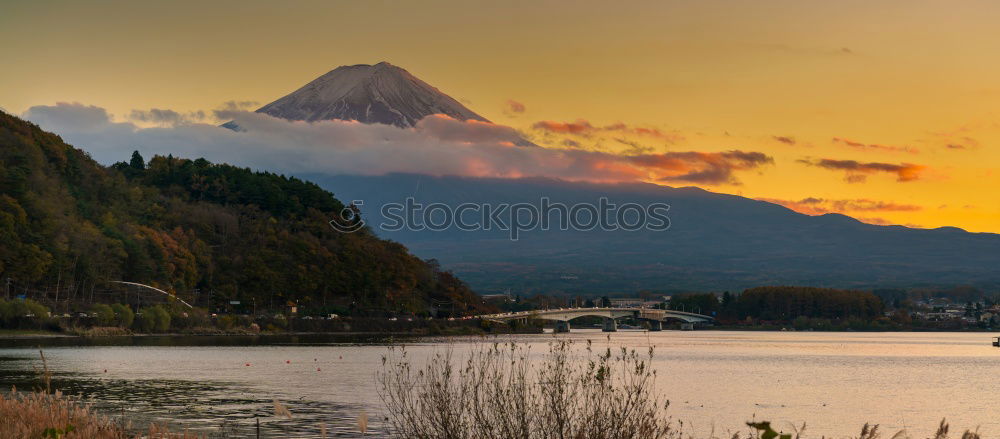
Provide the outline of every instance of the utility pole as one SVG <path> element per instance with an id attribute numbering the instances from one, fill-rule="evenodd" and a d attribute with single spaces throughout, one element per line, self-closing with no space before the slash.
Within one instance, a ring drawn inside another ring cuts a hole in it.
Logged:
<path id="1" fill-rule="evenodd" d="M 61 265 L 58 271 L 56 287 L 55 294 L 55 302 L 57 303 L 59 300 L 59 292 L 61 284 L 61 267 L 62 269 Z"/>

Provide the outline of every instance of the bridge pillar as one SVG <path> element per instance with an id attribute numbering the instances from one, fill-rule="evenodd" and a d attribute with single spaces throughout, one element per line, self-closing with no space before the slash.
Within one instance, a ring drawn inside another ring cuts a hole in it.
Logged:
<path id="1" fill-rule="evenodd" d="M 570 332 L 570 324 L 568 320 L 564 321 L 562 320 L 558 320 L 555 325 L 554 332 L 557 333 L 566 333 Z"/>
<path id="2" fill-rule="evenodd" d="M 605 318 L 603 325 L 603 332 L 617 332 L 617 321 L 613 318 Z"/>
<path id="3" fill-rule="evenodd" d="M 650 327 L 650 331 L 662 331 L 662 321 L 658 320 L 649 320 Z"/>

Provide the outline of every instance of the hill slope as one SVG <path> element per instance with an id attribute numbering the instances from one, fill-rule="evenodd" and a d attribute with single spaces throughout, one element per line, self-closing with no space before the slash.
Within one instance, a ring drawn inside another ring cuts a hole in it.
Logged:
<path id="1" fill-rule="evenodd" d="M 380 235 L 403 243 L 417 254 L 438 255 L 440 261 L 480 291 L 525 290 L 627 294 L 641 289 L 660 290 L 678 289 L 737 290 L 762 285 L 798 285 L 845 288 L 976 285 L 989 288 L 1000 287 L 1000 234 L 969 233 L 951 227 L 931 230 L 865 224 L 842 215 L 807 216 L 770 203 L 693 188 L 675 188 L 646 184 L 607 184 L 573 183 L 545 178 L 507 179 L 440 177 L 398 174 L 383 176 L 309 175 L 310 180 L 326 187 L 344 188 L 344 199 L 361 200 L 368 223 Z M 556 204 L 597 203 L 602 196 L 619 205 L 629 202 L 645 205 L 656 202 L 669 204 L 670 229 L 663 231 L 588 231 L 536 230 L 524 232 L 515 243 L 504 230 L 462 232 L 452 228 L 442 231 L 379 231 L 381 205 L 390 202 L 403 203 L 410 195 L 425 206 L 437 202 L 457 207 L 463 203 L 527 203 L 538 206 L 542 196 Z"/>
<path id="2" fill-rule="evenodd" d="M 337 232 L 327 224 L 345 208 L 332 194 L 309 182 L 198 160 L 156 156 L 146 165 L 140 157 L 106 168 L 97 164 L 84 152 L 63 143 L 59 137 L 15 117 L 0 112 L 0 279 L 9 280 L 14 293 L 45 291 L 48 297 L 57 290 L 64 297 L 81 294 L 112 279 L 152 284 L 184 296 L 195 289 L 211 293 L 216 303 L 239 299 L 277 308 L 292 299 L 308 309 L 357 309 L 423 312 L 431 301 L 455 303 L 457 312 L 476 306 L 482 301 L 455 277 L 411 255 L 403 245 L 379 239 L 366 229 L 353 233 Z"/>

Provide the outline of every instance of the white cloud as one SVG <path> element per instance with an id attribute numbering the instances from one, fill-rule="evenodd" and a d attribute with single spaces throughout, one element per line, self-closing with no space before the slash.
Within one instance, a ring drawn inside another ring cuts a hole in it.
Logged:
<path id="1" fill-rule="evenodd" d="M 87 151 L 98 161 L 107 164 L 127 159 L 134 149 L 148 158 L 155 154 L 197 158 L 283 173 L 316 173 L 378 175 L 394 172 L 491 177 L 540 176 L 589 181 L 684 181 L 708 184 L 737 183 L 733 172 L 758 168 L 770 162 L 770 158 L 758 153 L 735 151 L 712 153 L 677 152 L 632 156 L 589 151 L 514 146 L 522 137 L 511 127 L 476 121 L 459 121 L 442 115 L 428 116 L 411 129 L 349 121 L 294 122 L 232 108 L 216 111 L 216 117 L 232 120 L 244 130 L 236 131 L 205 123 L 193 123 L 182 118 L 158 119 L 163 122 L 184 121 L 172 126 L 141 127 L 131 122 L 115 122 L 103 108 L 78 104 L 60 103 L 54 106 L 32 106 L 23 117 L 61 135 L 70 143 Z"/>

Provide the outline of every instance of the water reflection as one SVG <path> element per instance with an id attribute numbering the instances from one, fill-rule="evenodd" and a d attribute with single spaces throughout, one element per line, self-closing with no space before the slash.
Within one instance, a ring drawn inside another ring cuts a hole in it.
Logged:
<path id="1" fill-rule="evenodd" d="M 865 422 L 880 423 L 891 434 L 904 427 L 917 436 L 930 434 L 942 417 L 947 417 L 955 429 L 979 426 L 985 438 L 1000 435 L 1000 423 L 992 409 L 1000 404 L 995 377 L 1000 375 L 1000 350 L 989 345 L 989 335 L 973 333 L 790 333 L 704 331 L 651 333 L 623 331 L 613 334 L 609 341 L 601 332 L 582 330 L 560 335 L 559 339 L 592 340 L 599 346 L 656 347 L 654 366 L 659 372 L 658 387 L 672 400 L 670 415 L 685 422 L 690 433 L 705 434 L 711 431 L 727 437 L 748 419 L 770 419 L 782 425 L 808 423 L 809 437 L 854 435 Z M 373 377 L 389 344 L 406 343 L 411 356 L 419 361 L 437 350 L 450 349 L 461 355 L 484 343 L 484 338 L 403 338 L 303 335 L 246 337 L 140 337 L 3 341 L 0 350 L 0 384 L 28 388 L 37 385 L 38 345 L 43 345 L 57 389 L 91 398 L 100 411 L 144 422 L 155 421 L 206 432 L 235 431 L 234 437 L 255 437 L 256 421 L 260 420 L 262 437 L 318 437 L 321 423 L 327 426 L 329 437 L 360 437 L 356 422 L 360 413 L 369 414 L 369 437 L 385 435 Z M 554 335 L 513 335 L 498 339 L 533 344 L 532 351 L 540 354 Z M 279 399 L 294 415 L 293 419 L 274 418 L 273 399 Z"/>
<path id="2" fill-rule="evenodd" d="M 52 375 L 52 387 L 91 402 L 96 409 L 115 418 L 131 420 L 136 427 L 153 422 L 224 437 L 255 437 L 259 423 L 261 437 L 319 437 L 322 423 L 329 437 L 361 437 L 357 427 L 357 417 L 362 411 L 369 414 L 368 437 L 384 435 L 384 429 L 377 414 L 377 398 L 366 397 L 359 403 L 329 398 L 327 387 L 338 388 L 339 376 L 354 376 L 343 371 L 346 366 L 371 377 L 372 367 L 355 368 L 355 361 L 347 360 L 358 348 L 383 350 L 385 346 L 409 339 L 405 337 L 322 335 L 218 336 L 75 338 L 58 338 L 3 340 L 0 344 L 0 381 L 7 388 L 36 389 L 42 387 L 37 370 L 41 365 L 38 348 L 44 349 Z M 293 413 L 292 419 L 274 417 L 275 398 Z M 353 377 L 354 384 L 370 388 L 372 382 Z M 322 375 L 324 365 L 329 374 Z"/>
<path id="3" fill-rule="evenodd" d="M 0 349 L 22 347 L 27 348 L 44 347 L 127 346 L 140 346 L 144 347 L 155 346 L 165 347 L 170 346 L 254 346 L 352 344 L 379 345 L 392 344 L 412 340 L 416 337 L 401 335 L 363 334 L 279 334 L 275 335 L 218 336 L 209 335 L 124 336 L 104 337 L 25 337 L 0 339 Z"/>

